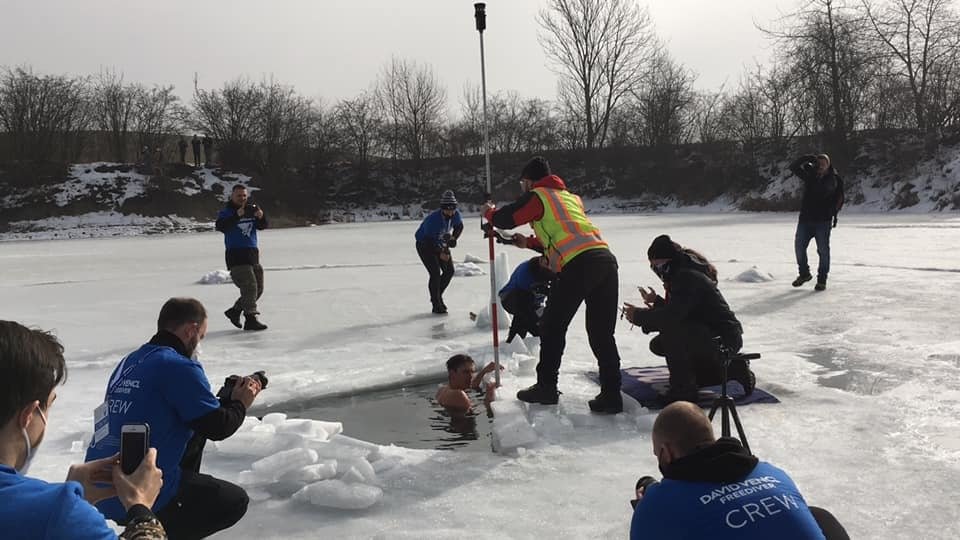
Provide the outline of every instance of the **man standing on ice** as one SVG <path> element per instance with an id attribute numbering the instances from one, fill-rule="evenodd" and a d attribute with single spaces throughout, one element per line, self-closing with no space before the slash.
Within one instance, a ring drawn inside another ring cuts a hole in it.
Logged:
<path id="1" fill-rule="evenodd" d="M 153 506 L 170 539 L 202 538 L 232 526 L 245 515 L 249 499 L 241 487 L 199 472 L 193 464 L 186 466 L 182 463 L 188 442 L 196 434 L 217 442 L 233 435 L 243 422 L 247 411 L 261 390 L 261 384 L 256 377 L 238 377 L 229 399 L 222 403 L 214 394 L 201 364 L 193 358 L 207 330 L 206 310 L 200 302 L 191 298 L 171 298 L 163 306 L 157 319 L 157 332 L 147 343 L 125 357 L 113 372 L 108 382 L 103 405 L 94 413 L 95 427 L 103 421 L 104 431 L 97 430 L 86 453 L 86 461 L 112 456 L 119 451 L 121 427 L 125 424 L 149 424 L 151 444 L 157 447 L 158 466 L 163 472 L 163 485 Z M 97 507 L 107 517 L 122 524 L 126 512 L 115 497 L 98 503 Z"/>
<path id="2" fill-rule="evenodd" d="M 844 199 L 843 185 L 839 175 L 833 167 L 827 154 L 801 156 L 790 165 L 789 169 L 803 181 L 803 193 L 798 223 L 795 235 L 795 251 L 798 268 L 798 276 L 792 283 L 793 287 L 798 287 L 813 279 L 808 263 L 807 250 L 811 239 L 815 239 L 819 260 L 815 291 L 823 291 L 826 287 L 827 278 L 830 268 L 830 240 L 831 228 L 836 226 L 837 214 L 842 206 Z"/>
<path id="3" fill-rule="evenodd" d="M 261 297 L 264 287 L 263 269 L 259 261 L 258 236 L 256 231 L 265 229 L 268 225 L 263 209 L 252 203 L 248 203 L 248 191 L 245 186 L 238 184 L 233 187 L 231 197 L 224 208 L 220 211 L 215 225 L 216 229 L 224 234 L 226 264 L 234 283 L 240 290 L 241 294 L 232 307 L 223 312 L 233 325 L 244 330 L 264 330 L 268 327 L 258 320 L 257 300 Z M 245 317 L 244 323 L 241 327 L 240 318 L 241 312 Z"/>
<path id="4" fill-rule="evenodd" d="M 454 274 L 454 267 L 449 249 L 455 247 L 463 229 L 463 223 L 458 208 L 458 203 L 452 190 L 446 190 L 442 195 L 439 209 L 429 214 L 421 223 L 415 234 L 417 252 L 429 275 L 428 289 L 432 306 L 432 314 L 444 314 L 448 311 L 442 297 Z"/>
<path id="5" fill-rule="evenodd" d="M 598 362 L 602 392 L 588 403 L 593 412 L 616 414 L 622 411 L 620 360 L 614 336 L 618 306 L 618 263 L 598 229 L 587 217 L 580 197 L 568 191 L 561 177 L 552 174 L 547 159 L 537 156 L 531 159 L 522 170 L 520 182 L 523 194 L 517 201 L 498 210 L 489 202 L 485 208 L 485 218 L 495 227 L 508 230 L 530 222 L 535 232 L 534 236 L 513 235 L 514 245 L 535 250 L 545 255 L 558 278 L 550 291 L 541 322 L 541 345 L 536 384 L 517 393 L 518 399 L 529 403 L 558 404 L 558 375 L 569 325 L 582 303 L 586 303 L 586 327 L 591 348 Z"/>

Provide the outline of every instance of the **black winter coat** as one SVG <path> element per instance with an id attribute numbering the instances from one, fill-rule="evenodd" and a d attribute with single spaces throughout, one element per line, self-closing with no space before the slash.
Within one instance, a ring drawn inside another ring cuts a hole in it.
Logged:
<path id="1" fill-rule="evenodd" d="M 805 155 L 794 161 L 789 167 L 792 173 L 803 181 L 803 191 L 799 221 L 804 222 L 818 222 L 831 221 L 838 211 L 842 194 L 838 193 L 838 188 L 842 185 L 837 172 L 832 165 L 822 177 L 817 177 L 817 157 L 812 155 Z M 812 163 L 812 166 L 805 165 Z"/>
<path id="2" fill-rule="evenodd" d="M 743 331 L 742 326 L 730 308 L 714 282 L 700 269 L 690 266 L 690 263 L 675 259 L 664 279 L 667 296 L 659 299 L 653 308 L 635 310 L 631 322 L 643 328 L 645 332 L 656 331 L 683 323 L 692 322 L 703 324 L 727 343 L 738 342 Z"/>

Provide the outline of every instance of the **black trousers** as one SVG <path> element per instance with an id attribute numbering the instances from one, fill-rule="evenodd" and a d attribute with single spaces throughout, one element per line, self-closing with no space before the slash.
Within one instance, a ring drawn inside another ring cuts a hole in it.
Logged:
<path id="1" fill-rule="evenodd" d="M 514 289 L 507 292 L 499 297 L 504 310 L 512 315 L 512 320 L 507 340 L 509 344 L 516 335 L 525 338 L 527 334 L 535 336 L 540 336 L 540 319 L 537 313 L 537 304 L 536 297 L 530 291 Z"/>
<path id="2" fill-rule="evenodd" d="M 684 321 L 677 324 L 660 329 L 660 333 L 650 341 L 650 350 L 656 355 L 666 358 L 669 371 L 671 393 L 681 394 L 686 393 L 695 394 L 700 387 L 722 384 L 722 368 L 717 344 L 715 340 L 716 334 L 703 324 L 691 321 Z M 739 337 L 732 337 L 724 340 L 726 346 L 733 352 L 738 352 L 743 345 Z"/>
<path id="3" fill-rule="evenodd" d="M 454 274 L 454 266 L 451 258 L 446 261 L 441 260 L 435 246 L 417 241 L 416 246 L 417 252 L 429 275 L 428 286 L 431 302 L 435 305 L 442 303 L 442 295 L 449 284 Z"/>
<path id="4" fill-rule="evenodd" d="M 607 249 L 593 249 L 580 254 L 564 267 L 550 291 L 541 322 L 541 345 L 540 358 L 537 368 L 537 384 L 553 390 L 557 385 L 560 365 L 566 342 L 566 333 L 570 323 L 582 303 L 586 303 L 586 327 L 589 343 L 598 364 L 602 392 L 619 392 L 621 383 L 620 358 L 614 336 L 618 312 L 618 265 L 615 256 Z"/>
<path id="5" fill-rule="evenodd" d="M 181 477 L 179 489 L 173 499 L 156 514 L 162 524 L 170 540 L 188 540 L 204 538 L 234 525 L 243 517 L 246 512 L 249 501 L 247 494 L 241 487 L 202 473 L 181 469 Z"/>

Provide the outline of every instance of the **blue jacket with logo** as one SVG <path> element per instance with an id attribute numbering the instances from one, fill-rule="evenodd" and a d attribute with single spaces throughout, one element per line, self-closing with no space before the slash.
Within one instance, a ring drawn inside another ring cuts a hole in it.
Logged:
<path id="1" fill-rule="evenodd" d="M 238 208 L 229 201 L 226 206 L 220 210 L 216 221 L 215 228 L 224 234 L 224 240 L 226 251 L 226 262 L 228 269 L 234 266 L 249 264 L 254 265 L 259 263 L 258 235 L 256 231 L 266 229 L 268 225 L 265 213 L 262 218 L 258 219 L 254 217 L 257 207 L 251 203 L 246 206 L 242 217 L 237 214 Z"/>
<path id="2" fill-rule="evenodd" d="M 99 441 L 96 433 L 87 451 L 85 462 L 113 455 L 119 451 L 121 427 L 125 424 L 147 423 L 150 428 L 150 446 L 157 449 L 157 465 L 163 472 L 163 486 L 153 507 L 155 511 L 163 508 L 177 492 L 181 476 L 180 462 L 184 455 L 188 442 L 194 434 L 193 424 L 198 420 L 221 408 L 221 403 L 212 392 L 210 384 L 200 364 L 196 361 L 186 357 L 178 347 L 162 344 L 175 341 L 179 343 L 175 336 L 160 334 L 126 357 L 113 372 L 109 380 L 104 402 L 107 408 L 109 429 Z M 114 497 L 98 503 L 97 508 L 110 519 L 117 520 L 124 516 L 125 512 L 118 499 Z"/>
<path id="3" fill-rule="evenodd" d="M 415 233 L 416 242 L 428 244 L 435 246 L 439 248 L 443 246 L 443 239 L 444 234 L 449 234 L 454 238 L 458 238 L 462 232 L 463 228 L 462 218 L 458 209 L 451 218 L 446 218 L 443 214 L 442 210 L 438 209 L 426 216 Z"/>
<path id="4" fill-rule="evenodd" d="M 649 486 L 635 510 L 631 525 L 631 540 L 675 539 L 719 539 L 758 540 L 775 538 L 779 540 L 823 540 L 824 536 L 797 487 L 785 472 L 746 453 L 737 439 L 721 438 L 716 443 L 663 467 L 664 479 L 660 483 Z"/>
<path id="5" fill-rule="evenodd" d="M 117 535 L 106 523 L 103 516 L 84 499 L 82 486 L 78 482 L 50 483 L 21 475 L 7 465 L 0 465 L 0 519 L 1 537 L 7 540 L 71 539 L 94 540 L 116 540 Z"/>

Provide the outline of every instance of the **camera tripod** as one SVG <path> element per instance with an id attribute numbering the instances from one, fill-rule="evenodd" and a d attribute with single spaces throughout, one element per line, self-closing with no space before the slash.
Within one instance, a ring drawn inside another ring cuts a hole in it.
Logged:
<path id="1" fill-rule="evenodd" d="M 741 360 L 746 361 L 761 358 L 759 353 L 744 353 L 732 354 L 725 346 L 719 344 L 719 355 L 722 367 L 722 376 L 721 395 L 715 398 L 707 417 L 712 421 L 718 408 L 721 412 L 721 437 L 731 437 L 730 420 L 732 416 L 737 430 L 738 437 L 746 451 L 752 454 L 738 414 L 736 410 L 734 399 L 728 395 L 727 390 L 729 364 L 734 360 Z"/>

